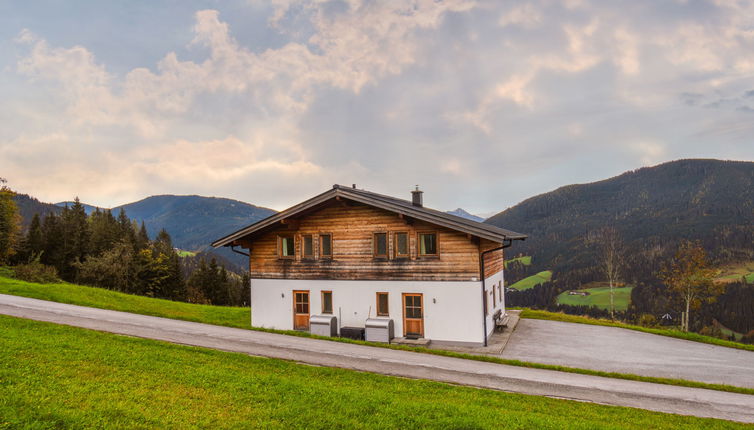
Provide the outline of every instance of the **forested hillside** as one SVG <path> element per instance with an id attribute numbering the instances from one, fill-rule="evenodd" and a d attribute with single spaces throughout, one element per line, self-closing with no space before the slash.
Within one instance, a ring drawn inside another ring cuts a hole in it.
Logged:
<path id="1" fill-rule="evenodd" d="M 172 236 L 174 242 L 179 248 L 194 251 L 198 251 L 209 247 L 210 243 L 241 228 L 274 214 L 276 211 L 235 200 L 223 198 L 196 196 L 159 195 L 148 197 L 139 201 L 114 208 L 115 213 L 123 208 L 131 219 L 144 222 L 150 237 L 163 228 Z"/>
<path id="2" fill-rule="evenodd" d="M 18 208 L 21 219 L 21 223 L 24 229 L 28 227 L 32 220 L 35 214 L 43 217 L 48 214 L 60 214 L 63 208 L 52 204 L 41 202 L 37 199 L 26 194 L 16 194 L 12 197 Z"/>
<path id="3" fill-rule="evenodd" d="M 208 251 L 211 242 L 250 224 L 274 214 L 274 210 L 230 199 L 198 196 L 161 195 L 148 197 L 142 200 L 113 208 L 112 213 L 117 215 L 122 208 L 129 218 L 144 223 L 149 237 L 155 237 L 163 228 L 169 233 L 176 247 L 190 251 Z M 20 210 L 23 225 L 26 229 L 35 213 L 43 217 L 48 213 L 61 213 L 63 207 L 67 205 L 71 207 L 74 202 L 62 202 L 55 205 L 40 202 L 26 195 L 16 195 L 15 200 Z M 224 248 L 210 251 L 232 263 L 234 270 L 246 270 L 247 259 Z M 81 203 L 87 215 L 91 214 L 97 207 Z"/>
<path id="4" fill-rule="evenodd" d="M 514 252 L 533 256 L 531 272 L 553 269 L 558 279 L 572 287 L 595 280 L 595 251 L 589 244 L 590 235 L 607 225 L 616 228 L 627 249 L 625 256 L 634 268 L 626 281 L 638 281 L 657 270 L 657 261 L 672 253 L 681 239 L 699 239 L 715 263 L 754 259 L 754 163 L 748 162 L 708 160 L 680 160 L 653 167 L 638 169 L 607 180 L 588 184 L 570 185 L 529 199 L 490 218 L 484 222 L 529 234 L 528 240 L 515 244 Z"/>
<path id="5" fill-rule="evenodd" d="M 706 252 L 713 267 L 754 260 L 754 162 L 707 160 L 680 160 L 633 171 L 600 182 L 567 186 L 529 199 L 490 218 L 486 222 L 528 234 L 528 240 L 514 245 L 513 252 L 532 256 L 531 265 L 511 273 L 523 277 L 545 270 L 553 270 L 553 280 L 530 290 L 512 293 L 511 302 L 518 305 L 557 309 L 600 316 L 606 311 L 555 305 L 555 297 L 563 291 L 576 289 L 596 281 L 607 281 L 599 266 L 601 252 L 598 244 L 600 232 L 607 228 L 615 229 L 621 241 L 620 284 L 634 286 L 629 307 L 624 317 L 637 321 L 641 318 L 659 318 L 667 314 L 676 320 L 681 307 L 676 297 L 670 295 L 658 275 L 683 240 L 699 241 Z M 737 278 L 716 302 L 703 308 L 692 324 L 695 331 L 711 327 L 716 320 L 744 334 L 754 329 L 754 285 Z"/>

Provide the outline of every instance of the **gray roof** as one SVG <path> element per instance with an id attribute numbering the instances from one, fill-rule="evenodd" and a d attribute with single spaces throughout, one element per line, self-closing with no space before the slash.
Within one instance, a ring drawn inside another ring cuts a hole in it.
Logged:
<path id="1" fill-rule="evenodd" d="M 491 225 L 474 221 L 422 206 L 414 206 L 411 201 L 396 198 L 376 193 L 336 184 L 333 188 L 303 202 L 217 240 L 212 243 L 213 247 L 227 246 L 236 240 L 270 226 L 274 225 L 284 219 L 291 217 L 337 197 L 350 200 L 404 215 L 405 216 L 438 225 L 497 242 L 502 242 L 506 240 L 524 240 L 528 236 Z"/>

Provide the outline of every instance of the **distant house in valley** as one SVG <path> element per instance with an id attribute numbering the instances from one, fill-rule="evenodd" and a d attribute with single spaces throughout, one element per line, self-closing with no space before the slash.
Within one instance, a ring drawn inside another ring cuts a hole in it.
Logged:
<path id="1" fill-rule="evenodd" d="M 590 295 L 590 292 L 582 290 L 570 290 L 568 293 L 568 295 L 573 295 L 586 296 Z"/>
<path id="2" fill-rule="evenodd" d="M 337 317 L 337 327 L 365 327 L 368 318 L 393 319 L 396 337 L 431 339 L 435 343 L 485 345 L 495 326 L 495 318 L 500 319 L 505 313 L 503 286 L 504 250 L 515 240 L 524 240 L 525 235 L 424 207 L 422 193 L 416 188 L 410 201 L 335 184 L 332 189 L 213 242 L 213 246 L 239 247 L 248 251 L 251 280 L 252 325 L 278 329 L 310 330 L 310 320 L 322 321 L 321 315 Z"/>

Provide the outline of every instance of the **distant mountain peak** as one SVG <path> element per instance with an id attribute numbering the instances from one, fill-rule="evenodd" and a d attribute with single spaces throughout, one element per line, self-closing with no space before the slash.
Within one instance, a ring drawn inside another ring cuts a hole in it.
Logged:
<path id="1" fill-rule="evenodd" d="M 475 221 L 480 222 L 484 221 L 484 218 L 471 214 L 463 209 L 462 208 L 458 208 L 452 211 L 447 211 L 446 213 L 457 216 L 467 219 Z"/>

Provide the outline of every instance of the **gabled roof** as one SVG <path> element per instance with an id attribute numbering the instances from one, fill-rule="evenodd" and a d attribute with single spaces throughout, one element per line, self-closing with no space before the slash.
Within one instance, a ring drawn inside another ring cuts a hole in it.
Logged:
<path id="1" fill-rule="evenodd" d="M 314 197 L 235 232 L 212 243 L 212 247 L 229 246 L 233 241 L 273 225 L 287 218 L 292 217 L 337 197 L 350 200 L 386 210 L 412 218 L 501 243 L 505 240 L 524 240 L 528 236 L 484 223 L 474 221 L 422 206 L 414 206 L 411 201 L 396 198 L 376 193 L 335 184 L 333 188 Z"/>

